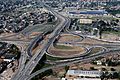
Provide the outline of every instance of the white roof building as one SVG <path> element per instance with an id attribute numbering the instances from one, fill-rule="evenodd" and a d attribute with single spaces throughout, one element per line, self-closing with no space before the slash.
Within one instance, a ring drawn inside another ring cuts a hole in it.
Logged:
<path id="1" fill-rule="evenodd" d="M 73 79 L 76 80 L 100 80 L 102 79 L 96 78 L 79 78 L 81 79 L 77 78 L 79 79 Z"/>
<path id="2" fill-rule="evenodd" d="M 93 20 L 91 19 L 80 19 L 80 23 L 87 24 L 91 24 Z"/>
<path id="3" fill-rule="evenodd" d="M 102 73 L 99 71 L 89 71 L 77 70 L 68 70 L 67 74 L 66 75 L 78 76 L 82 76 L 95 77 L 100 77 Z"/>

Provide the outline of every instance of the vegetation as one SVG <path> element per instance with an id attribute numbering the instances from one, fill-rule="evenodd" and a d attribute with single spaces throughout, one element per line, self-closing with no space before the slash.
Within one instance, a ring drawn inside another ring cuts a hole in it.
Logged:
<path id="1" fill-rule="evenodd" d="M 120 70 L 118 73 L 118 79 L 120 80 Z"/>
<path id="2" fill-rule="evenodd" d="M 60 45 L 55 45 L 54 47 L 58 49 L 74 49 L 70 46 Z"/>
<path id="3" fill-rule="evenodd" d="M 43 63 L 47 60 L 54 60 L 52 61 L 63 59 L 61 58 L 57 58 L 46 55 L 42 56 L 44 57 L 39 61 L 39 65 L 38 63 L 37 65 L 33 71 L 32 73 L 36 72 L 36 71 L 46 67 L 48 67 L 52 65 L 48 64 Z M 48 70 L 38 75 L 31 79 L 33 80 L 37 80 L 42 79 L 46 76 L 52 75 L 53 73 L 54 72 L 50 69 L 51 70 Z M 66 70 L 70 69 L 68 68 L 70 67 L 65 67 Z"/>
<path id="4" fill-rule="evenodd" d="M 90 70 L 98 70 L 93 67 L 90 67 Z"/>
<path id="5" fill-rule="evenodd" d="M 93 48 L 90 52 L 90 54 L 94 54 L 102 50 L 102 48 L 100 47 L 97 47 Z"/>
<path id="6" fill-rule="evenodd" d="M 15 59 L 19 59 L 21 54 L 20 50 L 19 49 L 16 45 L 12 44 L 11 43 L 12 46 L 11 47 L 7 49 L 7 52 L 10 54 L 14 54 L 15 55 Z"/>
<path id="7" fill-rule="evenodd" d="M 112 20 L 117 19 L 111 16 L 95 16 L 89 19 L 97 20 L 95 19 L 107 20 Z"/>
<path id="8" fill-rule="evenodd" d="M 46 55 L 46 59 L 48 60 L 55 61 L 59 60 L 63 60 L 64 58 L 52 57 L 53 56 Z"/>
<path id="9" fill-rule="evenodd" d="M 41 69 L 46 66 L 49 66 L 44 63 L 46 60 L 46 55 L 44 55 L 37 65 L 33 71 L 33 72 L 37 72 L 36 71 Z"/>
<path id="10" fill-rule="evenodd" d="M 69 70 L 69 66 L 65 66 L 65 71 L 67 72 Z"/>
<path id="11" fill-rule="evenodd" d="M 53 72 L 51 68 L 50 70 L 48 70 L 38 75 L 31 79 L 34 80 L 40 80 L 44 78 L 42 77 L 48 76 L 53 74 Z"/>
<path id="12" fill-rule="evenodd" d="M 118 79 L 119 77 L 119 73 L 116 71 L 112 72 L 104 71 L 101 76 L 101 80 L 108 79 Z"/>
<path id="13" fill-rule="evenodd" d="M 65 72 L 63 77 L 65 77 L 66 74 L 69 69 L 69 66 L 65 66 Z"/>
<path id="14" fill-rule="evenodd" d="M 45 63 L 46 59 L 46 55 L 44 55 L 35 68 L 32 73 L 36 72 L 36 71 L 41 69 L 44 68 L 51 66 L 52 65 L 48 64 Z M 38 75 L 31 79 L 34 80 L 38 80 L 43 78 L 43 77 L 51 75 L 53 73 L 51 69 L 49 70 L 48 70 L 44 72 L 42 72 L 42 73 Z"/>
<path id="15" fill-rule="evenodd" d="M 108 34 L 112 33 L 113 34 L 120 35 L 120 31 L 104 31 L 102 32 Z"/>
<path id="16" fill-rule="evenodd" d="M 108 9 L 107 11 L 112 14 L 115 15 L 116 14 L 120 14 L 120 10 L 110 10 Z"/>
<path id="17" fill-rule="evenodd" d="M 99 30 L 100 39 L 102 39 L 102 35 L 104 31 L 117 31 L 115 32 L 119 31 L 117 30 L 113 27 L 119 25 L 117 24 L 119 21 L 117 18 L 116 20 L 112 20 L 109 24 L 107 21 L 107 23 L 102 20 L 98 21 L 97 24 L 98 24 L 97 27 Z"/>

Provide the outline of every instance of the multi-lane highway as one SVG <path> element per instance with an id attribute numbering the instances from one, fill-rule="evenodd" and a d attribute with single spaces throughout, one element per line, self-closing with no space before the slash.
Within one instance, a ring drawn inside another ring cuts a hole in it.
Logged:
<path id="1" fill-rule="evenodd" d="M 27 49 L 27 54 L 28 52 L 29 57 L 32 57 L 32 51 L 36 44 L 39 44 L 37 43 L 43 40 L 43 36 L 45 35 L 41 34 L 37 36 L 29 45 Z"/>
<path id="2" fill-rule="evenodd" d="M 28 80 L 42 72 L 47 71 L 45 70 L 51 69 L 57 67 L 68 65 L 79 62 L 88 61 L 89 61 L 96 58 L 97 57 L 109 54 L 111 54 L 110 51 L 112 52 L 114 51 L 118 52 L 117 51 L 119 52 L 120 49 L 118 49 L 107 51 L 105 48 L 104 50 L 99 52 L 99 53 L 92 55 L 86 56 L 83 58 L 84 57 L 75 58 L 68 60 L 60 62 L 59 62 L 56 64 L 52 66 L 39 70 L 31 75 L 30 75 L 38 63 L 49 48 L 54 41 L 55 41 L 56 37 L 60 35 L 61 31 L 67 26 L 69 26 L 70 22 L 70 20 L 69 19 L 62 16 L 50 8 L 46 5 L 44 5 L 47 9 L 51 11 L 60 21 L 60 24 L 56 25 L 56 27 L 54 31 L 50 34 L 49 39 L 44 42 L 43 45 L 42 49 L 38 50 L 32 57 L 31 53 L 33 48 L 37 43 L 38 42 L 42 40 L 43 40 L 43 34 L 36 37 L 34 41 L 30 43 L 30 44 L 26 51 L 29 55 L 31 57 L 29 61 L 26 64 L 21 62 L 22 64 L 22 68 L 21 66 L 18 73 L 16 73 L 16 75 L 11 79 L 14 80 Z M 24 57 L 22 57 L 23 59 L 21 60 L 24 60 Z"/>
<path id="3" fill-rule="evenodd" d="M 83 62 L 90 62 L 90 61 L 95 59 L 96 58 L 103 56 L 106 56 L 111 54 L 112 55 L 119 54 L 120 52 L 120 48 L 116 49 L 108 51 L 100 52 L 94 55 L 89 56 L 85 56 L 83 59 L 82 57 L 73 59 L 66 61 L 68 60 L 60 62 L 49 67 L 45 68 L 42 69 L 37 71 L 29 76 L 28 75 L 28 79 L 26 80 L 29 80 L 39 74 L 47 70 L 55 68 L 64 66 L 69 65 L 76 63 L 80 62 L 78 63 Z"/>
<path id="4" fill-rule="evenodd" d="M 19 45 L 24 44 L 29 44 L 31 42 L 29 41 L 17 40 L 11 40 L 7 39 L 3 39 L 1 40 L 0 41 L 1 42 L 5 42 L 11 44 Z"/>
<path id="5" fill-rule="evenodd" d="M 64 18 L 64 17 L 60 15 L 56 12 L 46 6 L 54 15 L 58 17 L 59 20 L 60 18 L 60 22 L 61 21 L 59 25 L 58 24 L 54 31 L 50 34 L 49 39 L 49 40 L 44 43 L 44 45 L 40 51 L 37 51 L 39 52 L 35 54 L 26 65 L 24 69 L 22 70 L 24 71 L 20 71 L 22 72 L 18 74 L 18 76 L 13 78 L 13 80 L 26 80 L 28 75 L 30 75 L 33 70 L 36 66 L 40 60 L 46 52 L 46 51 L 49 47 L 54 41 L 58 35 L 59 35 L 62 30 L 62 28 L 63 30 L 65 26 L 68 25 L 69 22 L 67 18 Z"/>

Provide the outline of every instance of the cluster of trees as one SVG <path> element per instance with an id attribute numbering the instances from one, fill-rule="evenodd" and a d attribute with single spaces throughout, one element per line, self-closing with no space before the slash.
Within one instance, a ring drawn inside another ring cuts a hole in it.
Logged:
<path id="1" fill-rule="evenodd" d="M 40 80 L 38 79 L 43 80 L 44 80 L 44 77 L 47 76 L 54 74 L 53 73 L 52 69 L 50 69 L 46 71 L 41 73 L 38 75 L 37 75 L 33 78 L 31 79 L 34 80 Z M 46 57 L 46 55 L 44 55 L 35 68 L 32 73 L 36 72 L 36 71 L 41 69 L 45 67 L 46 63 L 45 65 Z"/>
<path id="2" fill-rule="evenodd" d="M 106 68 L 102 68 L 101 80 L 105 80 L 106 78 L 106 80 L 111 79 L 120 79 L 120 72 L 116 71 L 116 69 L 112 68 L 111 69 L 109 72 Z M 90 70 L 98 70 L 93 67 L 90 67 Z"/>
<path id="3" fill-rule="evenodd" d="M 50 13 L 48 13 L 48 18 L 47 22 L 53 22 L 55 20 L 55 16 Z"/>
<path id="4" fill-rule="evenodd" d="M 120 62 L 116 61 L 112 61 L 111 59 L 107 59 L 106 62 L 103 63 L 103 65 L 107 64 L 109 66 L 115 66 L 120 65 Z"/>
<path id="5" fill-rule="evenodd" d="M 116 9 L 113 10 L 107 9 L 108 12 L 113 15 L 120 14 L 120 10 L 114 10 Z"/>
<path id="6" fill-rule="evenodd" d="M 120 62 L 118 61 L 113 61 L 110 59 L 108 59 L 104 62 L 100 61 L 103 63 L 100 65 L 107 66 L 116 66 L 120 65 Z M 98 63 L 95 61 L 91 61 L 93 62 L 91 63 L 96 65 Z"/>
<path id="7" fill-rule="evenodd" d="M 96 22 L 95 25 L 96 25 L 95 28 L 96 26 L 99 30 L 100 39 L 102 39 L 102 35 L 103 31 L 120 31 L 113 26 L 117 26 L 119 21 L 117 18 L 116 20 L 112 20 L 109 24 L 109 22 L 106 22 L 102 20 Z"/>
<path id="8" fill-rule="evenodd" d="M 102 71 L 101 80 L 108 79 L 120 79 L 120 72 L 118 72 L 113 68 L 112 67 L 110 72 L 109 72 L 104 68 L 102 68 Z"/>

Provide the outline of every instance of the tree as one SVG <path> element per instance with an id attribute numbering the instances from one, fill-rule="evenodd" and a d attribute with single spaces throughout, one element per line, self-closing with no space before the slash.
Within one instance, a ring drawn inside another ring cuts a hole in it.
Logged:
<path id="1" fill-rule="evenodd" d="M 106 68 L 102 68 L 102 71 L 106 71 Z"/>
<path id="2" fill-rule="evenodd" d="M 119 21 L 119 19 L 116 19 L 116 23 L 120 22 Z"/>
<path id="3" fill-rule="evenodd" d="M 102 79 L 100 80 L 104 80 L 105 76 L 105 73 L 103 71 L 100 77 Z"/>
<path id="4" fill-rule="evenodd" d="M 118 73 L 118 79 L 120 80 L 120 70 Z"/>
<path id="5" fill-rule="evenodd" d="M 116 71 L 116 69 L 112 68 L 111 67 L 111 71 Z"/>
<path id="6" fill-rule="evenodd" d="M 94 67 L 90 67 L 90 70 L 95 70 L 95 68 Z"/>
<path id="7" fill-rule="evenodd" d="M 106 31 L 106 23 L 102 20 L 101 20 L 96 24 L 98 24 L 97 27 L 99 30 L 100 39 L 102 39 L 102 34 L 105 29 Z"/>
<path id="8" fill-rule="evenodd" d="M 65 66 L 65 71 L 67 72 L 69 70 L 69 66 Z"/>
<path id="9" fill-rule="evenodd" d="M 112 26 L 117 26 L 118 25 L 117 22 L 118 21 L 112 20 L 111 23 Z"/>
<path id="10" fill-rule="evenodd" d="M 65 66 L 65 71 L 64 78 L 66 74 L 69 69 L 69 66 Z"/>
<path id="11" fill-rule="evenodd" d="M 118 78 L 119 74 L 117 72 L 113 72 L 113 78 Z"/>

